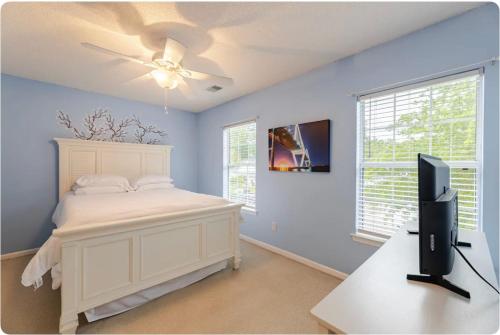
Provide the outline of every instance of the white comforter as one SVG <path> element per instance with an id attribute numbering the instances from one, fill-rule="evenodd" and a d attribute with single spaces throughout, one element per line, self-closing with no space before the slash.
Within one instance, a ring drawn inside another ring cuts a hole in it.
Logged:
<path id="1" fill-rule="evenodd" d="M 136 218 L 165 213 L 170 213 L 200 208 L 204 208 L 226 204 L 230 203 L 223 198 L 190 192 L 174 188 L 169 189 L 153 190 L 134 192 L 92 195 L 75 195 L 69 191 L 58 204 L 52 218 L 58 228 L 63 229 L 74 226 L 88 224 L 100 224 L 116 220 Z M 22 275 L 22 285 L 39 287 L 42 283 L 42 276 L 51 268 L 52 288 L 56 289 L 61 285 L 60 266 L 60 240 L 52 235 L 42 246 L 26 267 Z"/>

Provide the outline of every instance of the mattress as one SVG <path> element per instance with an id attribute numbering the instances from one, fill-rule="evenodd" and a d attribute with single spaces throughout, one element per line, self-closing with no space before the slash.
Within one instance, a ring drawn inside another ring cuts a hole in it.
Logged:
<path id="1" fill-rule="evenodd" d="M 76 195 L 72 192 L 66 193 L 57 206 L 52 219 L 60 230 L 82 225 L 97 225 L 117 220 L 141 218 L 153 215 L 180 212 L 194 209 L 209 208 L 230 203 L 223 198 L 191 192 L 175 188 L 107 194 L 87 195 Z M 42 277 L 47 271 L 51 270 L 53 290 L 59 288 L 61 283 L 60 258 L 61 245 L 58 238 L 51 236 L 42 246 L 28 264 L 23 272 L 21 281 L 24 286 L 32 286 L 36 288 L 43 284 Z"/>
<path id="2" fill-rule="evenodd" d="M 62 199 L 58 205 L 55 211 L 52 219 L 58 228 L 63 228 L 86 224 L 98 224 L 117 220 L 138 218 L 166 213 L 171 213 L 228 204 L 228 201 L 219 197 L 196 193 L 174 188 L 160 189 L 119 193 L 88 195 L 76 195 L 72 192 L 68 192 Z"/>

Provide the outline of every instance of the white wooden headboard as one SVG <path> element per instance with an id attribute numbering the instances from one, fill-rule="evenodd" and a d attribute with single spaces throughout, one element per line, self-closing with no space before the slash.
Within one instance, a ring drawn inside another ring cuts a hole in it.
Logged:
<path id="1" fill-rule="evenodd" d="M 55 138 L 59 148 L 59 199 L 66 192 L 70 190 L 76 179 L 82 175 L 87 174 L 111 174 L 123 176 L 129 178 L 134 178 L 149 174 L 164 175 L 170 176 L 170 157 L 172 146 L 166 145 L 156 145 L 79 140 L 77 139 Z"/>

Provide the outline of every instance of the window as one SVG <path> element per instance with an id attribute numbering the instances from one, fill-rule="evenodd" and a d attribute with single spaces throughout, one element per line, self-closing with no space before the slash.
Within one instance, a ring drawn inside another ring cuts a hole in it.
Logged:
<path id="1" fill-rule="evenodd" d="M 478 229 L 480 220 L 480 193 L 482 129 L 482 110 L 481 106 L 482 86 L 482 76 L 478 70 L 466 73 L 439 79 L 358 98 L 358 114 L 357 212 L 356 217 L 357 232 L 380 237 L 388 237 L 405 223 L 418 221 L 417 153 L 424 153 L 440 157 L 451 167 L 451 187 L 459 190 L 459 227 L 469 229 Z"/>
<path id="2" fill-rule="evenodd" d="M 255 210 L 256 206 L 256 121 L 251 121 L 225 127 L 223 132 L 224 142 L 224 161 L 223 165 L 224 169 L 224 179 L 223 183 L 224 189 L 224 197 L 229 200 L 245 204 L 246 209 Z"/>

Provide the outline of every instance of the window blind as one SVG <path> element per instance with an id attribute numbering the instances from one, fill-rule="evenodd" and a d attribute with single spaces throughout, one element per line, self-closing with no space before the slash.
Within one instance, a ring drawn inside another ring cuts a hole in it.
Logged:
<path id="1" fill-rule="evenodd" d="M 232 201 L 244 203 L 246 208 L 255 209 L 256 205 L 256 121 L 252 121 L 227 127 L 224 128 L 224 197 Z"/>
<path id="2" fill-rule="evenodd" d="M 481 136 L 481 98 L 482 75 L 477 71 L 467 73 L 413 86 L 405 87 L 368 96 L 360 97 L 358 107 L 359 116 L 358 131 L 357 214 L 356 225 L 359 232 L 385 236 L 389 236 L 404 224 L 418 222 L 417 153 L 425 153 L 442 158 L 451 168 L 451 187 L 458 190 L 459 206 L 459 224 L 461 228 L 478 229 L 480 216 Z"/>

